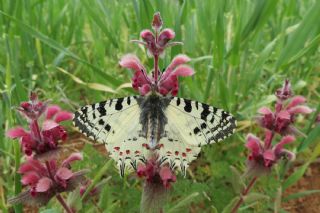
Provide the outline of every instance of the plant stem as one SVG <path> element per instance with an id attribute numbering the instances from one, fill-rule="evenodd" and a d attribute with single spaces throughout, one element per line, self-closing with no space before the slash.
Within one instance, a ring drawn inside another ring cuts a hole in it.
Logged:
<path id="1" fill-rule="evenodd" d="M 169 191 L 163 187 L 162 183 L 152 182 L 145 181 L 141 199 L 140 208 L 140 213 L 163 213 L 163 207 L 167 198 L 168 194 Z"/>
<path id="2" fill-rule="evenodd" d="M 73 213 L 73 212 L 70 208 L 66 203 L 60 194 L 57 194 L 56 197 L 57 199 L 66 211 L 68 213 Z"/>
<path id="3" fill-rule="evenodd" d="M 241 196 L 239 200 L 233 208 L 231 212 L 232 213 L 236 213 L 239 208 L 244 201 L 243 197 L 247 195 L 255 183 L 258 177 L 253 177 L 249 184 L 243 191 L 241 194 Z"/>
<path id="4" fill-rule="evenodd" d="M 154 78 L 156 86 L 158 82 L 158 59 L 159 59 L 158 55 L 154 55 Z"/>
<path id="5" fill-rule="evenodd" d="M 38 123 L 39 122 L 35 119 L 36 120 L 31 121 L 31 125 L 34 127 L 36 132 L 35 131 L 36 134 L 36 136 L 38 140 L 39 141 L 43 140 L 42 139 L 39 126 Z M 31 126 L 31 131 L 33 129 Z"/>
<path id="6" fill-rule="evenodd" d="M 158 62 L 159 58 L 158 53 L 155 53 L 154 56 L 154 80 L 156 81 L 154 81 L 157 86 L 158 80 Z M 158 40 L 158 32 L 156 29 L 155 36 L 155 44 L 157 44 Z M 156 52 L 158 52 L 157 50 Z"/>
<path id="7" fill-rule="evenodd" d="M 53 181 L 54 179 L 54 178 L 52 174 L 50 165 L 48 161 L 45 161 L 45 162 L 49 176 Z"/>
<path id="8" fill-rule="evenodd" d="M 63 207 L 66 211 L 68 213 L 75 213 L 72 210 L 66 203 L 60 194 L 57 191 L 56 197 L 59 202 Z M 48 161 L 45 162 L 45 163 L 50 179 L 52 179 L 53 182 L 54 180 L 54 179 L 51 169 L 50 165 Z"/>
<path id="9" fill-rule="evenodd" d="M 20 151 L 21 149 L 18 143 L 14 143 L 14 147 L 15 163 L 15 171 L 17 171 L 19 170 L 20 164 L 20 160 L 21 156 L 20 155 Z M 15 195 L 18 195 L 21 191 L 22 188 L 21 183 L 21 175 L 17 172 L 16 172 L 14 176 L 15 191 Z M 24 211 L 22 211 L 23 209 L 21 204 L 16 204 L 14 207 L 16 213 L 21 213 Z"/>

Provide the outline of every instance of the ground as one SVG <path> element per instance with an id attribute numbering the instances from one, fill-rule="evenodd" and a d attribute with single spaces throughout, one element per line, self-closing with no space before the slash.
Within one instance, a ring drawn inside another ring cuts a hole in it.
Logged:
<path id="1" fill-rule="evenodd" d="M 297 183 L 286 190 L 285 194 L 291 194 L 299 192 L 306 190 L 311 190 L 320 189 L 320 163 L 319 161 L 314 163 L 310 166 L 305 174 Z M 319 194 L 314 194 L 301 198 L 293 200 L 290 201 L 284 204 L 284 209 L 289 212 L 292 213 L 318 213 L 320 210 L 320 194 L 318 193 Z"/>

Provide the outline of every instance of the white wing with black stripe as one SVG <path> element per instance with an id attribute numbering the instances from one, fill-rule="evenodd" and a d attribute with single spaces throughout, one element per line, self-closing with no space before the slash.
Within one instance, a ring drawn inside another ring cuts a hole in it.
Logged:
<path id="1" fill-rule="evenodd" d="M 106 148 L 110 155 L 117 163 L 121 176 L 123 176 L 126 169 L 136 169 L 138 162 L 145 162 L 148 154 L 145 144 L 147 143 L 146 138 L 140 136 L 141 124 L 139 123 L 140 109 L 137 103 L 137 97 L 134 96 L 109 100 L 94 104 L 85 106 L 76 111 L 73 121 L 75 126 L 84 134 L 88 137 L 98 142 L 105 144 Z"/>
<path id="2" fill-rule="evenodd" d="M 236 121 L 234 117 L 221 109 L 216 108 L 199 102 L 177 97 L 173 97 L 165 111 L 168 121 L 165 127 L 165 136 L 160 139 L 159 160 L 162 164 L 168 163 L 171 168 L 177 168 L 184 174 L 186 173 L 186 169 L 191 161 L 195 160 L 200 151 L 200 147 L 203 145 L 214 143 L 225 139 L 234 133 L 236 126 Z"/>
<path id="3" fill-rule="evenodd" d="M 236 119 L 228 113 L 220 109 L 195 101 L 174 97 L 171 98 L 155 95 L 139 97 L 136 96 L 114 99 L 83 107 L 75 113 L 74 122 L 81 132 L 92 139 L 105 144 L 110 155 L 117 163 L 121 176 L 123 176 L 126 169 L 136 169 L 139 162 L 145 163 L 150 156 L 156 152 L 160 165 L 168 164 L 173 169 L 178 169 L 185 174 L 188 166 L 197 156 L 201 150 L 202 145 L 218 142 L 230 136 L 235 131 L 236 125 Z"/>
<path id="4" fill-rule="evenodd" d="M 180 133 L 184 136 L 183 138 L 185 142 L 191 145 L 197 145 L 199 146 L 213 143 L 218 142 L 230 136 L 234 133 L 236 126 L 236 121 L 234 117 L 230 114 L 224 110 L 195 101 L 184 99 L 178 97 L 174 97 L 170 103 L 166 110 L 166 114 L 169 119 L 168 125 L 172 125 L 179 129 Z"/>

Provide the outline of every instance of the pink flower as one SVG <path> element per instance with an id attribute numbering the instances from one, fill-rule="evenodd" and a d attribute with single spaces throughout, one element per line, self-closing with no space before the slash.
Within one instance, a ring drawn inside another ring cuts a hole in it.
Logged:
<path id="1" fill-rule="evenodd" d="M 275 94 L 277 97 L 279 99 L 283 101 L 284 100 L 286 100 L 292 96 L 292 93 L 290 81 L 287 78 L 284 83 L 282 88 L 277 89 Z"/>
<path id="2" fill-rule="evenodd" d="M 74 115 L 70 112 L 61 110 L 62 109 L 58 106 L 56 105 L 52 105 L 48 107 L 46 113 L 46 119 L 48 120 L 52 120 L 56 122 L 56 123 L 60 123 L 60 122 L 68 120 L 72 120 L 73 116 Z"/>
<path id="3" fill-rule="evenodd" d="M 158 56 L 163 56 L 164 51 L 166 47 L 178 44 L 177 42 L 169 43 L 170 40 L 174 39 L 175 35 L 174 31 L 170 29 L 164 29 L 164 30 L 160 32 L 158 39 L 156 39 L 154 34 L 149 30 L 143 30 L 140 35 L 143 41 L 144 42 L 137 42 L 142 44 L 147 48 L 148 52 L 148 55 L 151 56 L 157 55 Z"/>
<path id="4" fill-rule="evenodd" d="M 148 56 L 153 57 L 163 56 L 165 48 L 176 45 L 181 44 L 183 43 L 179 42 L 169 42 L 175 37 L 175 33 L 173 30 L 169 29 L 165 29 L 160 32 L 161 29 L 163 24 L 161 17 L 159 12 L 158 12 L 154 14 L 154 15 L 152 23 L 152 27 L 155 32 L 155 34 L 153 33 L 149 30 L 143 30 L 140 34 L 141 37 L 143 41 L 135 40 L 132 41 L 143 45 L 147 48 L 147 50 Z"/>
<path id="5" fill-rule="evenodd" d="M 29 156 L 33 153 L 40 154 L 56 149 L 58 144 L 58 140 L 65 140 L 67 136 L 66 132 L 62 126 L 59 123 L 63 121 L 72 119 L 72 113 L 63 111 L 56 105 L 52 106 L 48 106 L 37 99 L 35 93 L 31 93 L 29 102 L 23 102 L 19 111 L 23 114 L 28 118 L 29 126 L 30 130 L 26 130 L 21 127 L 17 127 L 9 130 L 7 133 L 7 137 L 14 139 L 20 139 L 21 146 L 24 153 Z M 45 111 L 46 119 L 40 128 L 38 121 L 40 117 Z"/>
<path id="6" fill-rule="evenodd" d="M 132 85 L 134 89 L 139 91 L 141 95 L 145 95 L 152 91 L 152 89 L 164 96 L 170 94 L 174 96 L 178 94 L 177 93 L 179 88 L 178 79 L 179 76 L 190 76 L 194 74 L 194 72 L 192 68 L 183 64 L 190 62 L 190 58 L 185 55 L 179 55 L 174 58 L 171 63 L 162 74 L 160 74 L 156 83 L 152 76 L 148 76 L 145 68 L 137 57 L 133 55 L 129 54 L 124 56 L 119 63 L 123 67 L 131 69 L 135 71 L 134 75 L 132 79 Z"/>
<path id="7" fill-rule="evenodd" d="M 145 68 L 141 63 L 139 59 L 134 55 L 130 54 L 126 54 L 128 55 L 123 56 L 119 63 L 120 65 L 121 66 L 127 68 L 132 69 L 135 71 L 134 75 L 132 79 L 132 87 L 136 90 L 144 90 L 144 91 L 143 95 L 147 94 L 150 90 L 152 88 L 145 88 L 150 86 L 152 84 L 152 80 L 150 76 L 147 76 L 147 73 Z"/>
<path id="8" fill-rule="evenodd" d="M 163 22 L 162 20 L 159 12 L 156 12 L 154 15 L 152 23 L 152 28 L 156 31 L 160 31 L 161 27 L 162 29 Z"/>
<path id="9" fill-rule="evenodd" d="M 251 134 L 247 135 L 247 141 L 246 146 L 250 152 L 247 163 L 248 167 L 248 173 L 256 176 L 263 175 L 269 172 L 274 164 L 275 164 L 285 155 L 289 160 L 293 160 L 295 158 L 295 154 L 283 148 L 284 145 L 291 143 L 296 139 L 292 136 L 288 135 L 283 137 L 280 142 L 273 146 L 272 146 L 271 142 L 273 137 L 272 132 L 266 129 L 265 141 L 261 142 L 259 138 Z"/>
<path id="10" fill-rule="evenodd" d="M 177 182 L 176 181 L 176 177 L 174 173 L 169 167 L 165 166 L 163 166 L 159 167 L 157 162 L 153 159 L 149 159 L 146 165 L 139 164 L 138 167 L 137 171 L 137 175 L 140 177 L 145 177 L 147 182 L 153 184 L 162 184 L 165 189 L 169 189 L 171 187 L 171 183 Z"/>
<path id="11" fill-rule="evenodd" d="M 258 123 L 262 126 L 270 130 L 272 130 L 282 135 L 288 134 L 295 133 L 295 134 L 300 133 L 293 125 L 295 121 L 296 114 L 310 114 L 313 110 L 307 106 L 303 105 L 307 100 L 302 96 L 295 96 L 289 99 L 290 96 L 291 96 L 290 83 L 288 80 L 286 80 L 282 90 L 277 90 L 278 100 L 275 107 L 275 113 L 270 109 L 266 107 L 262 107 L 257 111 L 262 115 L 258 117 Z M 286 102 L 283 101 L 288 99 Z"/>
<path id="12" fill-rule="evenodd" d="M 163 73 L 158 83 L 158 90 L 162 95 L 166 95 L 170 93 L 174 96 L 176 96 L 178 92 L 179 87 L 178 84 L 178 76 L 190 76 L 194 74 L 194 72 L 192 68 L 188 66 L 184 65 L 184 63 L 189 62 L 190 58 L 185 55 L 178 55 L 173 59 L 171 63 L 166 69 Z"/>
<path id="13" fill-rule="evenodd" d="M 165 29 L 160 32 L 163 24 L 159 11 L 153 15 L 152 27 L 155 32 L 155 34 L 149 30 L 143 30 L 140 34 L 143 41 L 134 40 L 134 42 L 144 45 L 147 49 L 148 55 L 154 58 L 154 68 L 152 74 L 148 75 L 147 71 L 138 58 L 134 55 L 130 54 L 123 56 L 119 63 L 121 67 L 132 69 L 135 71 L 132 80 L 132 87 L 136 90 L 142 95 L 146 95 L 152 92 L 156 92 L 164 96 L 169 94 L 176 96 L 179 88 L 178 79 L 179 76 L 190 76 L 194 74 L 194 72 L 192 68 L 183 64 L 190 61 L 190 58 L 184 55 L 179 55 L 174 58 L 172 62 L 162 74 L 159 70 L 160 70 L 158 66 L 159 57 L 163 56 L 165 48 L 169 47 L 174 45 L 181 44 L 180 42 L 170 42 L 175 36 L 174 30 L 169 29 Z"/>
<path id="14" fill-rule="evenodd" d="M 38 96 L 33 92 L 31 92 L 29 97 L 29 101 L 27 102 L 23 102 L 19 105 L 21 106 L 17 108 L 19 112 L 27 118 L 27 119 L 34 120 L 39 118 L 46 109 L 47 107 L 47 102 L 42 102 L 38 100 Z"/>
<path id="15" fill-rule="evenodd" d="M 169 188 L 171 187 L 170 183 L 172 182 L 176 182 L 176 177 L 172 171 L 169 167 L 162 167 L 160 170 L 159 174 L 165 188 Z"/>
<path id="16" fill-rule="evenodd" d="M 75 160 L 82 160 L 82 157 L 80 153 L 74 153 L 65 160 L 59 167 L 57 161 L 53 159 L 44 163 L 42 163 L 36 159 L 30 158 L 24 163 L 20 167 L 18 173 L 22 174 L 21 181 L 23 185 L 28 186 L 27 190 L 16 197 L 8 200 L 8 202 L 12 204 L 19 203 L 26 203 L 32 205 L 41 205 L 45 204 L 54 196 L 58 193 L 74 190 L 84 179 L 84 175 L 87 171 L 83 170 L 78 172 L 72 172 L 70 169 L 70 163 Z M 28 200 L 24 199 L 28 196 Z"/>
<path id="17" fill-rule="evenodd" d="M 54 125 L 51 129 L 49 125 L 44 125 L 42 129 L 39 129 L 36 122 L 30 122 L 30 131 L 27 131 L 20 127 L 18 127 L 11 129 L 7 132 L 7 137 L 14 139 L 20 139 L 21 146 L 24 153 L 29 156 L 34 152 L 37 154 L 41 154 L 57 148 L 58 142 L 60 140 L 66 140 L 67 134 L 63 127 L 59 125 Z"/>

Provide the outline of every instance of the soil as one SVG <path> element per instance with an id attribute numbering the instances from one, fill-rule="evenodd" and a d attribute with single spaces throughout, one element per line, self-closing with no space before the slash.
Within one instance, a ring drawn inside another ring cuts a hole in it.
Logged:
<path id="1" fill-rule="evenodd" d="M 289 188 L 285 191 L 285 196 L 288 195 L 308 190 L 319 190 L 320 188 L 320 164 L 318 161 L 317 163 L 311 164 L 307 171 L 301 179 L 294 185 Z M 292 200 L 288 202 L 282 204 L 283 208 L 288 212 L 293 213 L 319 213 L 320 211 L 320 193 L 316 193 L 318 194 L 313 194 L 300 198 Z"/>

